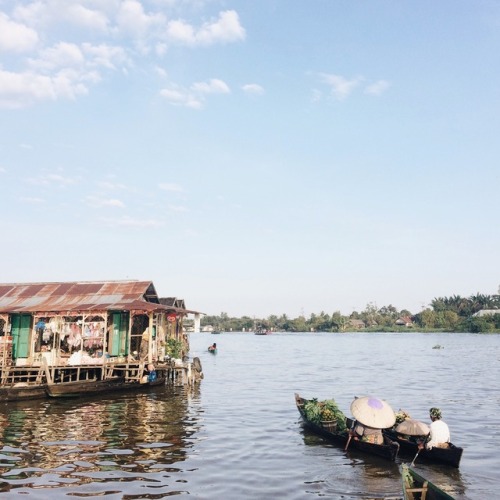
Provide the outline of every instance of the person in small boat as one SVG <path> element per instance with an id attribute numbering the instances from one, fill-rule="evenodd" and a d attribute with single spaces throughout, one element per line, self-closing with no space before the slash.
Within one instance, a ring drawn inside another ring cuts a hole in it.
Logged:
<path id="1" fill-rule="evenodd" d="M 350 433 L 353 439 L 371 443 L 374 444 L 383 444 L 384 442 L 383 434 L 381 429 L 370 427 L 360 423 L 359 421 L 356 421 L 353 427 L 350 431 Z"/>
<path id="2" fill-rule="evenodd" d="M 218 348 L 217 347 L 216 343 L 214 343 L 210 346 L 209 346 L 208 350 L 210 351 L 214 351 Z"/>
<path id="3" fill-rule="evenodd" d="M 148 364 L 147 366 L 147 370 L 148 382 L 153 382 L 157 380 L 157 373 L 153 364 Z"/>
<path id="4" fill-rule="evenodd" d="M 434 407 L 429 410 L 429 414 L 431 421 L 430 428 L 430 432 L 427 442 L 419 444 L 419 450 L 425 448 L 430 450 L 434 447 L 445 448 L 449 447 L 450 437 L 450 433 L 448 425 L 442 420 L 442 411 L 438 408 Z"/>

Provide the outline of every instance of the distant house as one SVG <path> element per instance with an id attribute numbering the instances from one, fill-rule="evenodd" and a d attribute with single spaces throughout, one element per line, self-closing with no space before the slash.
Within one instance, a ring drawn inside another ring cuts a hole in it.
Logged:
<path id="1" fill-rule="evenodd" d="M 500 314 L 500 309 L 483 309 L 473 314 L 474 317 L 478 317 L 491 316 L 496 314 Z"/>
<path id="2" fill-rule="evenodd" d="M 351 328 L 357 330 L 364 329 L 366 326 L 364 321 L 357 319 L 350 319 L 348 322 L 348 328 Z"/>
<path id="3" fill-rule="evenodd" d="M 405 316 L 398 318 L 395 323 L 396 325 L 400 326 L 411 327 L 413 326 L 413 322 L 410 317 L 406 316 Z"/>

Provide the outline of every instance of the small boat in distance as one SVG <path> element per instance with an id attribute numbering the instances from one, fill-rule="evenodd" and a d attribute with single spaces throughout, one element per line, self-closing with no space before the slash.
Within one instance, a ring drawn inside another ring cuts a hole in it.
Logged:
<path id="1" fill-rule="evenodd" d="M 262 328 L 258 328 L 255 332 L 255 335 L 268 335 L 272 333 L 270 330 Z"/>
<path id="2" fill-rule="evenodd" d="M 403 494 L 403 500 L 419 500 L 423 499 L 428 500 L 454 500 L 454 498 L 430 481 L 421 476 L 407 464 L 401 464 L 400 469 L 402 478 Z"/>

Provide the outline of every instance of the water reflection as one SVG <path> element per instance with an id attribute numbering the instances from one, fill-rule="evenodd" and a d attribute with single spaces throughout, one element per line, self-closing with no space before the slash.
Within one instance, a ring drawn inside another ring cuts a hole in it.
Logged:
<path id="1" fill-rule="evenodd" d="M 102 399 L 54 400 L 26 402 L 22 404 L 10 404 L 0 408 L 1 438 L 3 445 L 0 456 L 1 491 L 13 491 L 17 488 L 50 487 L 69 485 L 73 488 L 95 482 L 134 481 L 140 476 L 143 482 L 149 473 L 157 475 L 168 471 L 170 466 L 184 461 L 192 445 L 192 438 L 199 428 L 198 417 L 190 413 L 190 400 L 199 396 L 199 388 L 187 391 L 163 387 L 147 394 L 121 395 Z M 164 484 L 164 479 L 156 479 Z"/>

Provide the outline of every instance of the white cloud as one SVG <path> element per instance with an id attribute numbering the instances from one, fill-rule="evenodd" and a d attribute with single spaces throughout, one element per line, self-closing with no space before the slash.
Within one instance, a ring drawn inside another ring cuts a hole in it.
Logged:
<path id="1" fill-rule="evenodd" d="M 159 186 L 160 189 L 165 191 L 174 192 L 182 192 L 184 191 L 182 187 L 178 184 L 174 183 L 160 183 Z"/>
<path id="2" fill-rule="evenodd" d="M 89 92 L 89 88 L 102 80 L 102 76 L 98 69 L 103 68 L 114 70 L 119 66 L 123 67 L 130 64 L 127 54 L 123 48 L 104 44 L 96 45 L 85 43 L 80 47 L 76 44 L 64 42 L 60 42 L 39 52 L 38 57 L 28 59 L 29 69 L 21 72 L 0 71 L 0 108 L 18 108 L 27 106 L 37 101 L 54 100 L 61 98 L 74 99 L 78 96 L 85 95 Z"/>
<path id="3" fill-rule="evenodd" d="M 170 205 L 168 206 L 169 210 L 176 212 L 187 212 L 188 210 L 187 208 L 183 206 Z"/>
<path id="4" fill-rule="evenodd" d="M 118 226 L 134 228 L 155 228 L 163 226 L 164 224 L 163 222 L 156 219 L 139 219 L 128 216 L 118 219 L 105 219 L 105 222 L 112 226 Z"/>
<path id="5" fill-rule="evenodd" d="M 121 71 L 121 75 L 128 75 L 131 68 L 141 68 L 146 61 L 150 68 L 155 66 L 155 61 L 147 61 L 146 57 L 153 58 L 165 57 L 172 42 L 193 46 L 207 46 L 217 43 L 228 43 L 242 40 L 247 36 L 236 11 L 232 10 L 220 11 L 216 17 L 197 26 L 193 23 L 178 17 L 167 18 L 167 13 L 186 6 L 170 0 L 145 2 L 134 0 L 33 0 L 19 4 L 12 9 L 11 18 L 0 12 L 0 50 L 29 54 L 26 59 L 15 58 L 4 62 L 0 69 L 0 108 L 14 109 L 28 106 L 38 102 L 63 99 L 75 99 L 90 92 L 92 86 L 104 80 L 104 71 Z M 202 108 L 208 94 L 226 94 L 230 92 L 229 86 L 221 80 L 214 79 L 183 88 L 171 83 L 160 91 L 160 95 L 171 104 L 197 109 Z M 259 93 L 258 87 L 247 87 L 246 91 Z M 191 13 L 204 6 L 202 1 Z M 165 71 L 161 76 L 167 78 Z"/>
<path id="6" fill-rule="evenodd" d="M 124 48 L 119 46 L 113 46 L 105 44 L 93 45 L 89 43 L 83 43 L 82 49 L 86 56 L 89 56 L 90 60 L 86 61 L 88 66 L 98 66 L 113 70 L 117 68 L 117 66 L 127 65 L 131 65 L 131 62 Z"/>
<path id="7" fill-rule="evenodd" d="M 32 177 L 25 179 L 28 183 L 36 185 L 52 186 L 61 187 L 65 187 L 77 184 L 81 181 L 81 177 L 70 177 L 55 173 L 47 173 L 41 175 L 37 177 Z"/>
<path id="8" fill-rule="evenodd" d="M 39 38 L 37 32 L 23 24 L 12 21 L 8 16 L 0 12 L 0 51 L 8 51 L 20 53 L 29 51 L 35 48 L 39 41 Z"/>
<path id="9" fill-rule="evenodd" d="M 32 68 L 44 71 L 52 70 L 56 68 L 67 67 L 82 66 L 85 60 L 82 52 L 78 46 L 72 43 L 60 42 L 54 46 L 41 50 L 38 59 L 30 59 L 29 63 Z"/>
<path id="10" fill-rule="evenodd" d="M 126 0 L 120 4 L 119 10 L 116 17 L 117 24 L 122 33 L 128 33 L 137 36 L 143 36 L 149 32 L 153 27 L 166 24 L 166 17 L 161 13 L 149 14 L 145 12 L 141 2 L 134 0 Z"/>
<path id="11" fill-rule="evenodd" d="M 36 101 L 49 100 L 56 100 L 59 94 L 63 94 L 73 96 L 80 94 L 86 93 L 86 87 L 79 85 L 69 85 L 67 78 L 63 74 L 52 77 L 37 74 L 32 72 L 16 73 L 0 70 L 0 108 L 8 108 L 12 109 L 24 107 Z"/>
<path id="12" fill-rule="evenodd" d="M 331 91 L 334 96 L 339 100 L 343 100 L 349 96 L 355 88 L 359 85 L 363 78 L 359 77 L 349 80 L 342 76 L 333 74 L 321 74 L 320 76 L 323 82 L 327 84 L 331 87 Z"/>
<path id="13" fill-rule="evenodd" d="M 80 2 L 61 0 L 41 0 L 22 5 L 18 5 L 13 11 L 13 17 L 29 26 L 42 30 L 46 30 L 58 25 L 77 27 L 96 33 L 107 33 L 110 29 L 110 21 L 109 16 L 118 10 L 115 0 L 106 4 L 106 0 L 100 0 L 95 2 L 95 8 L 90 8 L 82 4 L 87 3 L 93 3 L 88 1 Z"/>
<path id="14" fill-rule="evenodd" d="M 121 183 L 115 183 L 108 181 L 101 181 L 96 184 L 100 187 L 100 188 L 113 191 L 114 190 L 128 190 L 127 186 Z"/>
<path id="15" fill-rule="evenodd" d="M 369 85 L 365 88 L 365 93 L 368 94 L 377 96 L 380 95 L 386 91 L 390 86 L 390 82 L 389 82 L 385 80 L 381 80 Z"/>
<path id="16" fill-rule="evenodd" d="M 23 203 L 30 204 L 42 204 L 46 202 L 46 200 L 41 198 L 35 197 L 20 197 L 19 200 L 20 201 Z"/>
<path id="17" fill-rule="evenodd" d="M 212 79 L 207 82 L 196 82 L 191 85 L 190 89 L 183 89 L 176 85 L 172 84 L 168 87 L 161 90 L 159 95 L 162 97 L 168 102 L 173 105 L 189 107 L 195 109 L 201 109 L 203 106 L 207 95 L 214 94 L 227 94 L 231 92 L 229 86 L 223 81 L 219 79 Z"/>
<path id="18" fill-rule="evenodd" d="M 121 200 L 110 198 L 100 198 L 93 196 L 88 196 L 86 199 L 87 204 L 92 207 L 97 208 L 105 207 L 118 208 L 125 208 L 125 204 Z"/>
<path id="19" fill-rule="evenodd" d="M 231 10 L 219 13 L 218 19 L 212 22 L 204 23 L 198 31 L 191 25 L 182 20 L 176 20 L 168 22 L 167 31 L 168 39 L 189 45 L 210 45 L 220 42 L 230 42 L 244 40 L 246 36 L 245 29 L 241 26 L 237 12 Z"/>
<path id="20" fill-rule="evenodd" d="M 104 13 L 97 10 L 94 10 L 87 8 L 80 4 L 68 4 L 65 19 L 73 24 L 96 31 L 105 32 L 107 31 L 109 22 L 107 17 Z"/>
<path id="21" fill-rule="evenodd" d="M 260 95 L 264 94 L 264 88 L 261 86 L 257 84 L 246 84 L 242 86 L 243 91 L 246 93 L 256 95 Z"/>
<path id="22" fill-rule="evenodd" d="M 175 88 L 165 88 L 160 91 L 160 96 L 164 98 L 168 102 L 173 105 L 184 106 L 195 109 L 199 109 L 203 106 L 203 102 L 188 91 L 173 87 Z"/>
<path id="23" fill-rule="evenodd" d="M 192 91 L 198 92 L 202 94 L 225 93 L 230 93 L 230 90 L 228 86 L 224 81 L 217 79 L 212 79 L 208 82 L 200 82 L 194 83 L 191 87 Z"/>
<path id="24" fill-rule="evenodd" d="M 158 76 L 162 78 L 167 78 L 168 76 L 168 74 L 166 70 L 165 69 L 158 66 L 157 65 L 154 69 Z"/>

